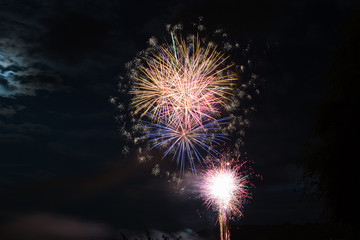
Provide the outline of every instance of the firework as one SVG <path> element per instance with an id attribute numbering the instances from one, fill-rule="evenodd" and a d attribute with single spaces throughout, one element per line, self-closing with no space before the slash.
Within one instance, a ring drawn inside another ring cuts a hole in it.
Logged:
<path id="1" fill-rule="evenodd" d="M 227 142 L 230 138 L 234 145 L 234 149 L 239 149 L 243 143 L 244 130 L 248 125 L 247 116 L 252 107 L 250 101 L 253 96 L 252 90 L 256 87 L 255 81 L 258 77 L 252 73 L 251 49 L 249 43 L 234 42 L 222 28 L 209 31 L 202 24 L 200 19 L 199 24 L 193 23 L 195 34 L 185 34 L 182 24 L 167 25 L 168 36 L 164 42 L 151 36 L 148 47 L 138 52 L 134 58 L 126 64 L 127 72 L 127 77 L 120 77 L 119 90 L 122 94 L 129 93 L 128 98 L 111 97 L 110 101 L 118 106 L 116 119 L 120 126 L 119 131 L 127 140 L 127 153 L 140 146 L 150 151 L 151 147 L 163 150 L 163 157 L 174 157 L 183 171 L 185 164 L 195 170 L 196 160 L 202 161 L 206 158 L 217 153 L 218 143 Z M 150 159 L 151 151 L 139 153 L 138 159 Z M 218 120 L 226 117 L 227 121 Z M 236 59 L 236 63 L 229 59 Z"/>
<path id="2" fill-rule="evenodd" d="M 251 172 L 245 168 L 246 161 L 239 164 L 238 158 L 228 160 L 223 155 L 217 163 L 213 161 L 209 166 L 209 168 L 203 173 L 200 190 L 203 199 L 208 208 L 212 207 L 214 209 L 218 212 L 218 220 L 220 227 L 220 232 L 221 240 L 228 240 L 229 238 L 228 221 L 232 216 L 239 217 L 243 216 L 243 203 L 251 197 L 249 189 L 252 185 L 249 179 Z"/>
<path id="3" fill-rule="evenodd" d="M 151 121 L 146 122 L 148 131 L 142 139 L 149 139 L 153 147 L 166 147 L 163 157 L 171 154 L 184 171 L 186 157 L 188 158 L 192 170 L 195 170 L 194 158 L 201 162 L 203 158 L 201 153 L 207 153 L 211 155 L 218 152 L 212 146 L 218 144 L 226 139 L 219 126 L 227 123 L 223 119 L 217 119 L 225 102 L 231 94 L 233 82 L 237 78 L 227 70 L 233 65 L 225 65 L 226 57 L 216 50 L 216 46 L 208 44 L 203 47 L 200 43 L 199 37 L 192 36 L 186 41 L 171 34 L 172 44 L 157 46 L 157 50 L 147 57 L 145 66 L 140 67 L 141 74 L 135 78 L 133 89 L 130 94 L 134 95 L 131 104 L 135 114 L 140 114 L 141 118 L 145 116 Z"/>
<path id="4" fill-rule="evenodd" d="M 196 120 L 191 120 L 189 124 L 178 124 L 175 120 L 171 123 L 165 122 L 164 120 L 160 120 L 158 124 L 157 123 L 147 122 L 148 133 L 142 138 L 149 139 L 154 148 L 159 147 L 165 147 L 166 149 L 164 153 L 163 158 L 172 153 L 174 159 L 176 158 L 178 164 L 183 172 L 185 167 L 185 159 L 188 158 L 192 171 L 195 172 L 195 159 L 202 163 L 203 158 L 201 152 L 206 153 L 212 156 L 221 154 L 212 147 L 214 144 L 218 145 L 227 139 L 227 135 L 223 133 L 219 132 L 219 125 L 227 124 L 227 117 L 216 121 L 212 120 L 204 121 L 201 126 Z"/>
<path id="5" fill-rule="evenodd" d="M 226 70 L 233 65 L 224 65 L 226 57 L 209 44 L 205 47 L 201 46 L 199 38 L 193 36 L 191 41 L 186 41 L 171 34 L 172 40 L 172 44 L 159 46 L 155 52 L 146 61 L 146 66 L 141 67 L 141 75 L 137 77 L 133 89 L 130 93 L 134 95 L 131 105 L 134 109 L 134 114 L 140 113 L 140 117 L 150 114 L 155 122 L 159 122 L 162 118 L 172 119 L 171 124 L 185 125 L 189 128 L 193 120 L 202 125 L 203 119 L 206 118 L 214 119 L 213 114 L 217 112 L 231 93 L 233 81 L 237 79 L 234 74 L 228 74 Z"/>

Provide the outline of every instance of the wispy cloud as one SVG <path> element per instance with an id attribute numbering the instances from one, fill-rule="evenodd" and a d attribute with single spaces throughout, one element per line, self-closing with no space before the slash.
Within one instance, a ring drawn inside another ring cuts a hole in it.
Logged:
<path id="1" fill-rule="evenodd" d="M 37 91 L 41 90 L 48 91 L 57 91 L 66 88 L 63 86 L 61 77 L 55 73 L 51 71 L 46 71 L 34 68 L 30 68 L 11 70 L 5 70 L 1 71 L 1 65 L 0 68 L 0 96 L 5 97 L 13 97 L 21 95 L 36 96 Z"/>
<path id="2" fill-rule="evenodd" d="M 33 141 L 33 138 L 25 135 L 19 134 L 11 133 L 9 134 L 0 134 L 0 143 L 21 143 L 26 142 Z"/>
<path id="3" fill-rule="evenodd" d="M 24 109 L 26 107 L 21 105 L 9 106 L 1 106 L 0 104 L 0 116 L 10 117 L 16 114 L 20 111 Z"/>
<path id="4" fill-rule="evenodd" d="M 44 125 L 33 123 L 24 123 L 18 124 L 6 123 L 0 120 L 0 130 L 3 132 L 15 133 L 26 134 L 45 134 L 50 132 L 51 130 L 52 129 Z"/>
<path id="5" fill-rule="evenodd" d="M 59 74 L 48 64 L 29 53 L 29 50 L 33 44 L 32 39 L 41 34 L 42 30 L 41 28 L 34 27 L 31 22 L 28 23 L 21 21 L 14 20 L 8 16 L 3 17 L 4 13 L 0 11 L 0 14 L 3 18 L 0 27 L 0 97 L 13 98 L 20 95 L 35 96 L 39 90 L 50 91 L 55 91 L 64 89 L 63 81 Z"/>

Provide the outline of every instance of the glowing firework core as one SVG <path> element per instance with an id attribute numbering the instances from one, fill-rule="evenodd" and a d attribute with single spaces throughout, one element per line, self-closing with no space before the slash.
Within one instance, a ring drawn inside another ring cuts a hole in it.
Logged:
<path id="1" fill-rule="evenodd" d="M 187 131 L 184 129 L 181 131 L 181 134 L 184 136 L 186 136 Z"/>
<path id="2" fill-rule="evenodd" d="M 220 158 L 220 163 L 212 166 L 205 171 L 202 178 L 201 190 L 202 196 L 205 200 L 205 204 L 213 207 L 224 214 L 224 218 L 230 217 L 231 215 L 242 216 L 242 205 L 245 200 L 250 198 L 250 195 L 248 191 L 251 184 L 248 178 L 250 176 L 242 168 L 246 162 L 238 165 L 235 159 L 230 159 L 230 162 Z"/>
<path id="3" fill-rule="evenodd" d="M 251 197 L 248 189 L 253 185 L 249 180 L 249 175 L 252 174 L 251 168 L 246 168 L 246 161 L 240 163 L 238 160 L 239 157 L 226 159 L 224 157 L 217 159 L 218 163 L 213 162 L 208 166 L 207 170 L 203 172 L 200 188 L 201 195 L 204 199 L 204 203 L 208 206 L 218 211 L 218 220 L 220 227 L 220 240 L 230 240 L 230 233 L 228 227 L 228 221 L 233 217 L 239 217 L 243 216 L 242 210 L 244 202 Z"/>
<path id="4" fill-rule="evenodd" d="M 211 197 L 215 200 L 220 207 L 226 208 L 228 204 L 234 196 L 233 197 L 233 193 L 236 188 L 236 182 L 232 173 L 233 172 L 224 171 L 226 172 L 221 172 L 217 174 L 211 179 L 209 179 L 209 189 Z"/>

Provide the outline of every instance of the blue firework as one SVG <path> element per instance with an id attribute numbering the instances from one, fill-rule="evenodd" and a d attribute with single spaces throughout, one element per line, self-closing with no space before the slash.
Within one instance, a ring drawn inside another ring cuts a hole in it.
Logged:
<path id="1" fill-rule="evenodd" d="M 219 120 L 208 119 L 203 121 L 201 125 L 195 120 L 181 124 L 177 121 L 169 121 L 161 120 L 157 123 L 149 122 L 145 122 L 148 132 L 143 138 L 149 140 L 153 148 L 158 148 L 162 147 L 167 148 L 165 149 L 162 159 L 169 155 L 173 154 L 173 160 L 176 159 L 177 163 L 180 167 L 182 171 L 185 169 L 186 158 L 188 158 L 192 171 L 195 172 L 195 159 L 201 162 L 206 162 L 203 154 L 214 156 L 214 154 L 220 154 L 217 150 L 213 148 L 213 145 L 218 145 L 227 140 L 227 134 L 222 133 L 220 126 L 226 124 L 228 118 L 223 118 Z"/>

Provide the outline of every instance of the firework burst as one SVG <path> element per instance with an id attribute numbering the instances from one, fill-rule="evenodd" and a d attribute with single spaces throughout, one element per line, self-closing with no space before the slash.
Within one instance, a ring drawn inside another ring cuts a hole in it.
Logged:
<path id="1" fill-rule="evenodd" d="M 134 90 L 129 92 L 134 95 L 131 105 L 134 109 L 134 114 L 141 113 L 140 118 L 150 113 L 154 122 L 159 122 L 160 119 L 170 119 L 171 124 L 186 125 L 190 126 L 193 119 L 201 126 L 204 118 L 209 118 L 214 119 L 213 114 L 217 112 L 231 93 L 233 82 L 236 78 L 234 74 L 227 74 L 226 70 L 233 65 L 225 65 L 226 57 L 209 44 L 205 47 L 201 46 L 199 38 L 194 36 L 188 42 L 171 34 L 172 40 L 172 45 L 164 45 L 158 46 L 157 51 L 153 53 L 151 58 L 146 59 L 146 66 L 141 67 L 141 75 L 137 77 L 134 86 Z"/>
<path id="2" fill-rule="evenodd" d="M 210 154 L 210 156 L 219 155 L 220 153 L 212 147 L 214 145 L 218 145 L 227 140 L 227 135 L 223 133 L 219 132 L 219 126 L 226 124 L 227 117 L 222 119 L 202 122 L 202 126 L 194 120 L 190 121 L 190 124 L 174 124 L 166 122 L 162 120 L 158 123 L 147 122 L 148 133 L 142 138 L 149 139 L 154 148 L 159 147 L 163 147 L 166 149 L 164 153 L 163 158 L 167 156 L 168 154 L 173 153 L 173 159 L 177 159 L 177 164 L 180 165 L 181 170 L 184 171 L 185 165 L 185 159 L 188 158 L 192 171 L 195 172 L 195 159 L 202 163 L 203 158 L 202 153 Z"/>
<path id="3" fill-rule="evenodd" d="M 196 27 L 190 31 L 198 34 L 185 34 L 182 24 L 168 25 L 169 38 L 164 41 L 160 41 L 154 37 L 149 38 L 148 47 L 137 53 L 135 58 L 126 64 L 127 72 L 126 76 L 121 77 L 118 85 L 121 97 L 111 97 L 109 101 L 117 106 L 117 114 L 115 118 L 119 123 L 119 131 L 126 141 L 124 153 L 129 153 L 135 150 L 142 162 L 153 159 L 151 148 L 164 149 L 163 157 L 174 157 L 183 171 L 185 165 L 191 166 L 191 170 L 195 170 L 195 161 L 217 154 L 216 150 L 218 143 L 230 139 L 234 145 L 234 151 L 238 151 L 243 143 L 244 129 L 250 125 L 246 115 L 252 110 L 252 99 L 258 77 L 252 73 L 253 63 L 251 57 L 253 53 L 249 42 L 240 43 L 232 41 L 227 33 L 222 29 L 209 30 L 203 26 L 199 18 L 199 23 L 195 23 L 189 28 Z M 148 151 L 138 151 L 139 147 Z M 226 118 L 226 121 L 220 120 Z"/>
<path id="4" fill-rule="evenodd" d="M 217 152 L 212 146 L 218 144 L 226 139 L 225 134 L 219 132 L 219 126 L 227 123 L 223 119 L 217 120 L 215 116 L 220 112 L 225 102 L 231 94 L 233 82 L 236 78 L 234 74 L 230 74 L 227 70 L 233 65 L 225 65 L 226 57 L 210 44 L 205 47 L 201 46 L 199 38 L 194 36 L 187 41 L 171 33 L 172 45 L 159 45 L 157 51 L 153 53 L 151 58 L 146 59 L 146 65 L 140 68 L 142 74 L 136 78 L 133 90 L 129 93 L 134 95 L 131 102 L 135 114 L 140 114 L 140 118 L 146 116 L 152 121 L 147 122 L 149 132 L 143 138 L 148 138 L 154 147 L 169 146 L 164 153 L 165 158 L 170 152 L 184 171 L 185 157 L 189 160 L 192 171 L 195 171 L 194 158 L 201 162 L 202 156 L 201 152 L 212 154 Z"/>
<path id="5" fill-rule="evenodd" d="M 215 148 L 231 138 L 231 144 L 237 156 L 243 143 L 244 129 L 249 126 L 248 113 L 254 110 L 252 100 L 259 92 L 257 85 L 259 77 L 251 71 L 256 66 L 252 60 L 253 53 L 250 43 L 234 43 L 222 29 L 215 29 L 210 35 L 204 31 L 205 27 L 200 23 L 192 26 L 197 26 L 197 35 L 181 35 L 182 25 L 167 26 L 171 37 L 169 43 L 159 44 L 155 37 L 149 38 L 149 45 L 146 49 L 139 52 L 134 59 L 126 64 L 128 72 L 126 78 L 121 78 L 118 86 L 121 93 L 128 97 L 125 101 L 123 97 L 110 97 L 110 102 L 116 104 L 119 115 L 115 118 L 120 124 L 120 132 L 126 139 L 125 153 L 131 152 L 131 145 L 137 148 L 138 158 L 140 162 L 152 159 L 151 148 L 158 148 L 163 150 L 163 158 L 172 155 L 172 159 L 176 161 L 183 174 L 188 160 L 193 174 L 189 172 L 184 173 L 200 180 L 200 195 L 204 200 L 204 204 L 218 213 L 218 220 L 220 227 L 221 240 L 226 240 L 230 238 L 228 221 L 235 217 L 243 217 L 243 204 L 252 197 L 248 190 L 253 186 L 251 180 L 252 170 L 246 166 L 247 161 L 241 162 L 230 157 L 231 153 L 223 155 Z M 205 163 L 207 169 L 198 175 L 194 174 L 196 160 Z M 166 175 L 172 178 L 174 182 L 181 182 L 176 173 L 171 174 L 166 170 Z M 160 175 L 160 167 L 157 163 L 152 171 L 152 175 Z M 229 58 L 236 59 L 237 64 L 231 62 Z"/>
<path id="6" fill-rule="evenodd" d="M 228 240 L 230 237 L 228 221 L 233 217 L 243 217 L 243 204 L 252 197 L 249 190 L 253 185 L 249 178 L 253 173 L 250 168 L 246 168 L 247 161 L 239 163 L 239 157 L 235 159 L 222 156 L 217 162 L 212 161 L 208 169 L 203 172 L 200 189 L 201 196 L 204 200 L 204 204 L 209 208 L 211 208 L 218 212 L 218 220 L 220 227 L 220 232 L 221 240 Z"/>

